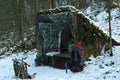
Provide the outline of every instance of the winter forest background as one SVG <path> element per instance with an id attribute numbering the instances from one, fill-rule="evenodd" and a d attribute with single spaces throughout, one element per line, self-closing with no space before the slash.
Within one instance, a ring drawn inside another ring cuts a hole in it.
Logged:
<path id="1" fill-rule="evenodd" d="M 26 57 L 28 58 L 24 61 L 26 62 L 31 66 L 29 67 L 28 68 L 28 72 L 29 74 L 38 73 L 34 76 L 36 77 L 32 80 L 120 80 L 120 52 L 120 46 L 113 46 L 112 48 L 113 52 L 113 56 L 111 57 L 110 58 L 109 54 L 104 54 L 104 51 L 101 51 L 101 55 L 95 58 L 93 56 L 89 57 L 90 61 L 85 61 L 85 66 L 83 71 L 78 73 L 74 73 L 70 72 L 69 70 L 67 74 L 66 74 L 64 69 L 58 69 L 48 66 L 39 66 L 39 67 L 35 65 L 35 60 L 37 52 L 36 49 L 36 43 L 35 34 L 37 10 L 44 10 L 54 8 L 59 6 L 63 6 L 70 5 L 74 6 L 96 22 L 102 28 L 109 34 L 109 26 L 108 5 L 108 1 L 110 1 L 111 5 L 109 6 L 111 6 L 110 11 L 111 9 L 111 17 L 112 37 L 114 37 L 119 43 L 120 41 L 120 0 L 4 0 L 0 0 L 0 80 L 16 80 L 15 73 L 14 75 L 13 63 L 12 59 L 16 58 L 21 59 L 22 57 Z"/>
<path id="2" fill-rule="evenodd" d="M 97 16 L 101 11 L 106 10 L 107 12 L 107 1 L 109 0 L 36 0 L 38 2 L 35 2 L 35 0 L 4 0 L 0 0 L 0 48 L 3 48 L 0 55 L 5 54 L 5 52 L 9 50 L 9 51 L 14 52 L 15 52 L 21 49 L 26 50 L 26 49 L 28 50 L 32 49 L 36 47 L 35 44 L 35 22 L 36 24 L 35 18 L 36 12 L 35 14 L 35 9 L 36 3 L 39 10 L 43 10 L 60 6 L 70 5 L 74 6 L 79 9 L 84 13 L 94 20 L 97 21 L 97 19 L 93 16 Z M 120 8 L 120 0 L 111 0 L 111 9 L 116 7 Z M 93 12 L 92 10 L 94 10 L 94 15 L 87 14 L 87 13 L 86 9 L 90 6 L 91 6 L 91 13 Z M 109 18 L 105 19 L 108 20 L 108 19 Z M 13 47 L 12 48 L 12 49 L 9 48 Z"/>

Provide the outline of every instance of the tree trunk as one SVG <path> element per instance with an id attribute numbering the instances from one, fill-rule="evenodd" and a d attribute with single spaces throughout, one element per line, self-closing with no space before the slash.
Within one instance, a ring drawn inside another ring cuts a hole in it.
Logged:
<path id="1" fill-rule="evenodd" d="M 24 44 L 25 46 L 24 41 L 23 32 L 23 28 L 22 15 L 22 0 L 19 0 L 19 15 L 20 19 L 19 17 L 20 21 L 19 19 L 20 23 L 20 26 L 19 24 L 20 28 L 20 39 L 22 43 L 21 44 L 22 50 L 24 50 Z"/>
<path id="2" fill-rule="evenodd" d="M 56 7 L 56 3 L 54 2 L 57 0 L 51 0 L 51 7 L 54 8 Z"/>
<path id="3" fill-rule="evenodd" d="M 14 34 L 14 44 L 12 45 L 15 45 L 17 41 L 16 40 L 16 36 L 17 36 L 19 35 L 14 33 L 16 33 L 16 31 L 20 30 L 19 27 L 20 29 L 19 24 L 19 19 L 20 21 L 19 16 L 19 10 L 18 12 L 19 8 L 19 5 L 17 1 L 13 1 L 12 5 L 14 10 L 14 22 L 13 20 L 14 32 L 13 30 Z"/>
<path id="4" fill-rule="evenodd" d="M 108 0 L 108 8 L 109 20 L 109 29 L 110 41 L 110 56 L 113 56 L 112 49 L 112 40 L 111 35 L 112 37 L 111 26 L 111 11 L 110 13 L 111 5 L 111 0 Z"/>
<path id="5" fill-rule="evenodd" d="M 39 56 L 41 52 L 40 49 L 39 36 L 41 34 L 38 34 L 38 28 L 39 30 L 38 26 L 39 28 L 38 20 L 39 10 L 39 6 L 38 8 L 39 3 L 38 0 L 35 0 L 35 25 L 36 25 L 35 29 L 35 33 L 36 45 L 38 51 L 37 58 Z M 38 44 L 39 44 L 39 45 L 38 46 Z"/>

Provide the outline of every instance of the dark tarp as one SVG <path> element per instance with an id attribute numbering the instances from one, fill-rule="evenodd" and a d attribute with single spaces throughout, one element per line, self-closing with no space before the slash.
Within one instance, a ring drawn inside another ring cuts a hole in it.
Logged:
<path id="1" fill-rule="evenodd" d="M 67 45 L 66 47 L 68 41 L 69 41 L 73 38 L 72 35 L 71 31 L 72 29 L 72 14 L 70 13 L 61 13 L 63 14 L 59 14 L 55 15 L 56 14 L 43 16 L 41 15 L 39 18 L 39 35 L 40 47 L 40 51 L 41 49 L 43 53 L 54 51 L 61 51 L 61 52 L 67 49 Z"/>

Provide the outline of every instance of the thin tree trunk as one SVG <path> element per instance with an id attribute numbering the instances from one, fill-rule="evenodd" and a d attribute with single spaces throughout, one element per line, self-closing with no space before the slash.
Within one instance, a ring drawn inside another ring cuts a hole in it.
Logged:
<path id="1" fill-rule="evenodd" d="M 13 44 L 14 46 L 16 42 L 15 37 L 15 36 L 19 36 L 16 34 L 15 35 L 16 31 L 17 29 L 18 31 L 19 26 L 18 28 L 19 24 L 19 19 L 20 21 L 19 17 L 19 13 L 18 8 L 19 10 L 18 6 L 19 8 L 18 4 L 19 5 L 17 1 L 14 1 L 12 5 L 13 5 L 14 9 L 13 7 L 14 11 L 14 17 L 15 15 L 13 23 L 14 29 L 14 44 Z"/>
<path id="2" fill-rule="evenodd" d="M 35 33 L 36 45 L 38 52 L 37 56 L 39 56 L 41 52 L 40 49 L 39 37 L 40 33 L 38 36 L 38 28 L 39 30 L 38 26 L 39 28 L 38 20 L 39 8 L 38 6 L 39 4 L 38 0 L 35 0 L 35 23 L 36 27 L 35 28 Z M 38 44 L 39 44 L 39 45 L 38 46 Z"/>
<path id="3" fill-rule="evenodd" d="M 24 28 L 25 26 L 24 30 L 26 31 L 26 36 L 28 33 L 28 22 L 29 24 L 28 17 L 28 1 L 26 0 L 24 0 L 25 10 L 26 21 L 24 22 L 25 24 Z"/>
<path id="4" fill-rule="evenodd" d="M 22 44 L 21 46 L 23 51 L 24 47 L 24 41 L 23 32 L 23 28 L 22 15 L 22 0 L 19 0 L 19 13 L 20 19 L 19 17 L 20 21 L 19 19 L 20 23 L 20 26 L 19 24 L 20 28 L 20 39 L 22 43 Z"/>
<path id="5" fill-rule="evenodd" d="M 111 5 L 111 0 L 108 0 L 108 8 L 109 20 L 109 29 L 110 41 L 110 56 L 113 56 L 112 49 L 112 40 L 111 35 L 112 37 L 111 26 L 111 11 L 110 13 Z"/>
<path id="6" fill-rule="evenodd" d="M 51 0 L 51 7 L 53 8 L 57 7 L 56 6 L 55 0 Z"/>

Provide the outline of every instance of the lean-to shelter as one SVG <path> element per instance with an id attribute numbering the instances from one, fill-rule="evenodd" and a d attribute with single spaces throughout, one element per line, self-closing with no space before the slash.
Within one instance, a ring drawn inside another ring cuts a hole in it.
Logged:
<path id="1" fill-rule="evenodd" d="M 38 55 L 45 55 L 50 52 L 57 52 L 61 54 L 68 54 L 68 48 L 67 50 L 68 44 L 68 42 L 72 41 L 76 41 L 76 40 L 80 42 L 83 46 L 85 50 L 86 55 L 86 58 L 90 57 L 92 55 L 96 56 L 100 54 L 101 50 L 105 44 L 109 44 L 109 42 L 110 38 L 106 32 L 102 29 L 91 19 L 79 10 L 72 6 L 60 6 L 62 7 L 58 7 L 53 9 L 43 10 L 41 10 L 38 15 L 38 32 L 37 30 L 38 37 L 38 41 L 39 51 Z M 112 37 L 112 45 L 118 45 L 118 42 L 113 39 Z"/>

